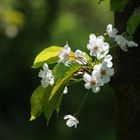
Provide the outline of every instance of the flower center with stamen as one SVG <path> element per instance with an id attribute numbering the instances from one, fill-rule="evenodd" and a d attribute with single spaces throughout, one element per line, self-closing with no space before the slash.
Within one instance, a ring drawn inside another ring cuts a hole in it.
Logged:
<path id="1" fill-rule="evenodd" d="M 106 70 L 101 70 L 101 74 L 104 75 L 106 75 Z"/>
<path id="2" fill-rule="evenodd" d="M 98 46 L 96 44 L 94 47 L 95 52 L 96 51 L 98 50 Z"/>
<path id="3" fill-rule="evenodd" d="M 91 83 L 91 85 L 96 85 L 96 81 L 94 80 L 92 80 Z"/>

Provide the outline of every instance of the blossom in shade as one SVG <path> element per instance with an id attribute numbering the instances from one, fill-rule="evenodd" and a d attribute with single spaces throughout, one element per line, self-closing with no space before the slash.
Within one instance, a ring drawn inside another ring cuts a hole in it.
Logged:
<path id="1" fill-rule="evenodd" d="M 131 48 L 132 47 L 138 47 L 138 44 L 133 41 L 127 41 L 127 46 Z"/>
<path id="2" fill-rule="evenodd" d="M 38 73 L 38 77 L 42 78 L 41 83 L 44 88 L 50 86 L 48 85 L 53 85 L 54 83 L 54 75 L 53 77 L 52 72 L 49 68 L 46 62 L 43 66 L 43 70 L 40 70 L 39 75 Z"/>
<path id="3" fill-rule="evenodd" d="M 92 72 L 92 75 L 90 75 L 87 73 L 86 72 L 83 76 L 84 82 L 85 80 L 85 85 L 84 85 L 86 89 L 90 89 L 91 88 L 94 93 L 98 93 L 100 90 L 100 86 L 99 81 L 100 79 L 98 78 L 100 78 L 98 74 L 99 73 L 96 73 Z"/>
<path id="4" fill-rule="evenodd" d="M 82 65 L 86 65 L 88 61 L 85 55 L 85 53 L 80 50 L 76 50 L 75 53 L 75 55 L 77 59 L 76 61 Z"/>
<path id="5" fill-rule="evenodd" d="M 128 51 L 128 47 L 131 47 L 129 48 L 133 47 L 137 47 L 139 45 L 133 41 L 130 41 L 125 38 L 121 35 L 116 35 L 115 40 L 122 50 L 126 52 Z"/>
<path id="6" fill-rule="evenodd" d="M 88 42 L 87 47 L 90 51 L 90 55 L 93 56 L 100 58 L 104 57 L 109 51 L 109 44 L 105 42 L 104 41 L 104 37 L 102 36 L 96 37 L 96 35 L 94 34 L 90 34 L 89 40 L 89 44 Z"/>
<path id="7" fill-rule="evenodd" d="M 120 47 L 123 51 L 127 52 L 128 50 L 126 44 L 127 46 L 127 40 L 121 35 L 116 35 L 115 40 Z"/>
<path id="8" fill-rule="evenodd" d="M 64 49 L 59 53 L 58 58 L 59 58 L 58 63 L 62 63 L 61 62 L 65 63 L 67 61 L 71 51 L 71 49 L 67 43 L 64 47 Z"/>
<path id="9" fill-rule="evenodd" d="M 118 33 L 118 30 L 115 28 L 113 28 L 112 24 L 108 24 L 107 27 L 106 31 L 109 37 L 115 38 L 117 33 Z"/>
<path id="10" fill-rule="evenodd" d="M 78 122 L 79 123 L 78 119 L 71 115 L 65 115 L 64 118 L 64 120 L 67 120 L 66 123 L 67 126 L 70 127 L 74 126 L 76 129 L 77 127 Z"/>

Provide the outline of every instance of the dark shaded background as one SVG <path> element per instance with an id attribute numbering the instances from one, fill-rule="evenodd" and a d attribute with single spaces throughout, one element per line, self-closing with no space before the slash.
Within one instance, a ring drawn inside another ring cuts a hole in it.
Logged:
<path id="1" fill-rule="evenodd" d="M 64 114 L 74 113 L 77 109 L 86 91 L 83 86 L 83 82 L 79 85 L 70 87 L 68 94 L 64 96 L 60 113 L 56 118 L 56 114 L 54 114 L 49 125 L 47 127 L 45 118 L 42 116 L 38 119 L 32 122 L 29 122 L 30 114 L 30 97 L 34 89 L 40 83 L 40 79 L 37 76 L 39 70 L 35 70 L 31 69 L 32 64 L 35 57 L 41 50 L 51 45 L 55 45 L 64 46 L 67 40 L 73 50 L 80 49 L 87 52 L 86 47 L 90 33 L 95 33 L 98 35 L 104 33 L 108 23 L 112 23 L 113 19 L 113 15 L 109 10 L 109 1 L 107 0 L 98 6 L 97 0 L 75 0 L 23 0 L 1 0 L 0 3 L 0 140 L 48 140 L 46 139 L 54 140 L 58 139 L 63 140 L 89 139 L 98 140 L 115 140 L 115 101 L 113 92 L 108 85 L 104 87 L 100 93 L 96 94 L 91 93 L 88 98 L 83 107 L 79 119 L 80 123 L 77 129 L 67 127 L 63 118 Z"/>

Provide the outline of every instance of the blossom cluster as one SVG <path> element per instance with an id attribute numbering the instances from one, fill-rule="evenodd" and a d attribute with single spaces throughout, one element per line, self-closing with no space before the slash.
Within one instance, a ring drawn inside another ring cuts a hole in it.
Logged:
<path id="1" fill-rule="evenodd" d="M 85 87 L 86 89 L 90 89 L 91 88 L 94 93 L 96 93 L 100 91 L 100 87 L 104 85 L 104 84 L 109 82 L 110 81 L 110 77 L 113 76 L 114 72 L 114 69 L 112 68 L 113 64 L 111 60 L 112 60 L 112 56 L 109 54 L 109 45 L 108 43 L 104 41 L 104 37 L 102 36 L 96 37 L 96 35 L 92 34 L 91 34 L 89 38 L 89 44 L 88 42 L 87 47 L 90 51 L 90 55 L 95 57 L 97 60 L 97 61 L 93 67 L 93 69 L 91 73 L 91 75 L 87 73 L 86 72 L 83 76 L 83 78 L 86 83 L 85 82 Z"/>
<path id="2" fill-rule="evenodd" d="M 110 23 L 107 27 L 106 31 L 109 37 L 114 38 L 114 40 L 123 51 L 127 52 L 128 50 L 128 48 L 135 47 L 139 46 L 138 45 L 138 44 L 131 40 L 126 39 L 125 37 L 121 35 L 117 35 L 118 31 L 115 27 L 114 29 Z"/>
<path id="3" fill-rule="evenodd" d="M 46 62 L 43 66 L 43 70 L 40 70 L 39 75 L 38 73 L 38 77 L 42 78 L 41 83 L 44 88 L 48 87 L 49 85 L 53 85 L 54 83 L 54 75 L 53 77 L 52 72 L 49 68 L 47 63 Z"/>
<path id="4" fill-rule="evenodd" d="M 137 46 L 139 45 L 133 41 L 130 41 L 123 36 L 121 35 L 117 35 L 118 31 L 115 27 L 114 29 L 110 23 L 107 27 L 106 32 L 103 36 L 97 36 L 94 34 L 90 34 L 89 37 L 89 41 L 87 45 L 87 49 L 90 51 L 88 55 L 80 50 L 76 50 L 73 54 L 70 47 L 67 43 L 63 49 L 58 55 L 58 64 L 60 63 L 64 63 L 67 68 L 73 59 L 74 60 L 81 65 L 81 72 L 80 70 L 76 73 L 75 74 L 82 76 L 83 80 L 84 81 L 85 81 L 84 87 L 87 89 L 91 89 L 93 93 L 98 93 L 103 85 L 109 82 L 110 82 L 110 77 L 114 75 L 114 70 L 112 60 L 112 56 L 109 52 L 110 48 L 111 48 L 109 43 L 105 42 L 105 38 L 108 37 L 112 38 L 122 50 L 127 51 L 129 46 L 130 47 Z M 47 64 L 45 63 L 43 66 L 43 70 L 40 71 L 38 77 L 42 78 L 41 83 L 44 88 L 48 87 L 49 85 L 53 85 L 54 83 L 55 78 L 52 73 Z M 76 128 L 79 121 L 74 116 L 70 115 L 67 115 L 63 118 L 68 121 L 66 121 L 67 126 L 70 127 L 74 126 Z M 65 95 L 68 91 L 68 87 L 65 87 L 63 92 Z"/>

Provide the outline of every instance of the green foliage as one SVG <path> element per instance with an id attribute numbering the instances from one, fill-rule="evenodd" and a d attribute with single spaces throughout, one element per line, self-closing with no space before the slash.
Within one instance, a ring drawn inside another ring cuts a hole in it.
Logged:
<path id="1" fill-rule="evenodd" d="M 106 0 L 99 0 L 98 3 L 99 4 L 104 1 Z"/>
<path id="2" fill-rule="evenodd" d="M 71 75 L 81 68 L 81 65 L 78 63 L 74 61 L 72 61 L 67 65 L 69 66 L 65 66 L 65 64 L 63 63 L 58 64 L 54 67 L 53 71 L 53 75 L 55 75 L 56 82 L 57 81 L 58 81 L 65 77 L 73 76 Z"/>
<path id="3" fill-rule="evenodd" d="M 50 119 L 55 109 L 56 110 L 58 114 L 61 103 L 64 89 L 68 84 L 68 83 L 75 72 L 77 72 L 81 67 L 82 66 L 78 63 L 74 61 L 71 61 L 69 64 L 69 66 L 65 66 L 65 64 L 64 63 L 60 63 L 55 66 L 53 70 L 53 74 L 55 78 L 55 84 L 52 86 L 48 86 L 47 88 L 43 88 L 40 86 L 34 91 L 32 96 L 31 99 L 31 119 L 29 120 L 32 120 L 36 118 L 40 115 L 41 112 L 44 112 L 44 114 L 48 122 L 49 122 Z"/>
<path id="4" fill-rule="evenodd" d="M 132 15 L 132 17 L 131 15 L 127 23 L 126 31 L 131 35 L 133 35 L 135 32 L 140 22 L 140 8 L 136 9 Z"/>
<path id="5" fill-rule="evenodd" d="M 36 57 L 33 64 L 33 68 L 37 68 L 41 66 L 45 63 L 51 64 L 57 62 L 58 58 L 58 55 L 59 53 L 62 49 L 62 47 L 56 46 L 51 46 L 47 48 L 40 52 Z"/>
<path id="6" fill-rule="evenodd" d="M 31 97 L 31 116 L 30 121 L 34 120 L 35 119 L 41 114 L 42 110 L 41 100 L 44 94 L 45 89 L 43 88 L 41 87 L 43 86 L 40 86 L 36 88 Z"/>
<path id="7" fill-rule="evenodd" d="M 130 0 L 111 0 L 110 3 L 110 7 L 111 11 L 118 12 L 116 11 L 121 12 L 124 10 L 124 9 L 126 5 L 129 1 Z"/>

